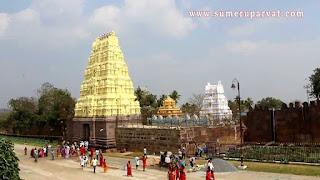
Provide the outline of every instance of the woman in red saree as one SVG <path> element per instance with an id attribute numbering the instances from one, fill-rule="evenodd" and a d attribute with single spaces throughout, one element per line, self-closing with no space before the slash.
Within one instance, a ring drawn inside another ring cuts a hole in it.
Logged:
<path id="1" fill-rule="evenodd" d="M 103 155 L 101 153 L 100 158 L 100 166 L 103 167 L 104 163 L 103 159 Z"/>
<path id="2" fill-rule="evenodd" d="M 130 161 L 128 161 L 127 166 L 127 176 L 132 176 L 131 164 Z"/>
<path id="3" fill-rule="evenodd" d="M 34 148 L 32 148 L 31 151 L 30 155 L 33 159 L 34 157 Z"/>
<path id="4" fill-rule="evenodd" d="M 82 146 L 81 145 L 80 152 L 81 150 L 81 155 L 84 155 L 85 153 L 85 148 Z"/>
<path id="5" fill-rule="evenodd" d="M 208 167 L 206 173 L 206 180 L 211 180 L 211 172 L 210 167 Z"/>
<path id="6" fill-rule="evenodd" d="M 176 179 L 179 179 L 180 180 L 180 171 L 177 165 L 175 168 L 174 166 L 174 170 L 176 174 Z"/>
<path id="7" fill-rule="evenodd" d="M 72 156 L 76 155 L 75 154 L 75 149 L 73 147 L 71 148 Z"/>
<path id="8" fill-rule="evenodd" d="M 144 172 L 147 165 L 146 161 L 146 157 L 144 155 L 142 159 L 143 163 L 143 170 Z"/>
<path id="9" fill-rule="evenodd" d="M 181 166 L 180 171 L 180 180 L 186 180 L 186 174 L 184 168 L 184 166 Z"/>
<path id="10" fill-rule="evenodd" d="M 90 150 L 91 150 L 91 161 L 93 159 L 94 149 L 92 146 Z"/>
<path id="11" fill-rule="evenodd" d="M 168 179 L 171 180 L 176 180 L 175 177 L 175 171 L 173 167 L 170 167 L 170 170 L 168 172 Z"/>
<path id="12" fill-rule="evenodd" d="M 44 151 L 45 150 L 41 149 L 41 158 L 44 158 L 45 154 L 44 155 Z"/>
<path id="13" fill-rule="evenodd" d="M 27 154 L 27 148 L 26 146 L 24 150 L 25 154 L 26 156 Z"/>
<path id="14" fill-rule="evenodd" d="M 104 160 L 103 164 L 104 172 L 104 173 L 108 172 L 108 170 L 105 159 Z"/>

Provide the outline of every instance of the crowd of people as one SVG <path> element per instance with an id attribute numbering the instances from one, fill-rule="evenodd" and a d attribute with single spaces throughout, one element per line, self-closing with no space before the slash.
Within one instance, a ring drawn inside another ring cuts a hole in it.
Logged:
<path id="1" fill-rule="evenodd" d="M 63 142 L 61 146 L 56 150 L 56 156 L 58 157 L 69 158 L 73 156 L 78 156 L 80 160 L 80 165 L 82 168 L 93 168 L 93 172 L 96 173 L 96 167 L 100 166 L 104 168 L 104 172 L 108 172 L 108 168 L 106 164 L 106 160 L 103 158 L 103 154 L 101 149 L 94 149 L 92 146 L 89 150 L 89 145 L 88 141 L 82 141 L 78 144 L 75 142 L 71 144 L 68 142 Z M 160 152 L 160 161 L 159 165 L 168 168 L 168 174 L 167 176 L 169 180 L 186 180 L 186 174 L 185 169 L 186 165 L 185 161 L 186 157 L 186 150 L 183 146 L 182 150 L 178 149 L 178 155 L 173 155 L 170 151 L 164 152 Z M 40 158 L 48 157 L 48 153 L 51 153 L 52 160 L 54 160 L 55 152 L 49 143 L 47 145 L 41 148 L 32 148 L 30 154 L 31 157 L 35 159 L 35 163 Z M 142 162 L 143 171 L 145 171 L 147 166 L 147 150 L 145 146 L 143 150 L 143 154 L 141 157 L 137 156 L 134 159 L 137 171 L 140 164 L 140 159 Z M 202 158 L 202 152 L 207 153 L 207 148 L 205 145 L 203 149 L 200 145 L 199 145 L 195 154 L 196 157 L 189 157 L 189 162 L 191 167 L 194 167 L 196 158 L 198 155 Z M 206 180 L 214 180 L 214 169 L 213 164 L 211 159 L 209 159 L 207 165 Z M 125 166 L 127 171 L 127 176 L 133 176 L 131 163 L 129 160 Z M 24 148 L 25 154 L 27 156 L 27 147 Z"/>
<path id="2" fill-rule="evenodd" d="M 186 164 L 185 162 L 186 158 L 186 150 L 184 146 L 182 150 L 178 149 L 178 155 L 173 155 L 170 151 L 164 152 L 160 152 L 160 161 L 159 163 L 160 167 L 166 167 L 168 170 L 168 179 L 171 180 L 185 180 L 186 178 L 185 170 Z M 202 158 L 203 153 L 205 153 L 208 159 L 207 167 L 208 167 L 206 174 L 206 180 L 214 180 L 214 168 L 213 164 L 212 159 L 208 158 L 208 153 L 206 144 L 202 149 L 201 145 L 196 146 L 195 144 L 196 150 L 194 156 L 189 156 L 188 158 L 190 166 L 192 169 L 195 165 L 197 157 L 198 158 Z"/>
<path id="3" fill-rule="evenodd" d="M 42 158 L 47 157 L 50 150 L 52 151 L 50 152 L 54 151 L 51 149 L 51 145 L 49 144 L 45 144 L 47 145 L 41 148 L 36 148 L 36 147 L 31 149 L 30 153 L 30 157 L 35 159 L 35 162 L 39 161 L 38 160 L 38 158 Z M 27 147 L 25 147 L 24 152 L 25 150 L 25 155 L 27 155 Z"/>

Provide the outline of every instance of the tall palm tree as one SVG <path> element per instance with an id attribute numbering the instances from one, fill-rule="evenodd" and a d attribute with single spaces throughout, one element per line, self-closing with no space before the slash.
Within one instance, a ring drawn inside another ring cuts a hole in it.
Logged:
<path id="1" fill-rule="evenodd" d="M 253 100 L 249 97 L 245 100 L 245 105 L 248 110 L 249 108 L 250 107 L 254 104 Z"/>
<path id="2" fill-rule="evenodd" d="M 177 103 L 181 96 L 182 95 L 178 94 L 179 93 L 175 90 L 169 95 L 173 100 L 177 101 L 175 102 Z"/>
<path id="3" fill-rule="evenodd" d="M 159 107 L 163 105 L 163 101 L 167 98 L 167 95 L 164 94 L 163 93 L 157 101 L 158 107 Z"/>

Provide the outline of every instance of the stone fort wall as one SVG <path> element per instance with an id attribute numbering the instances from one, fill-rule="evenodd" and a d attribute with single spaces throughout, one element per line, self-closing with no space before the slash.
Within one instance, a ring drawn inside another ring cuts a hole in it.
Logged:
<path id="1" fill-rule="evenodd" d="M 238 145 L 240 142 L 240 137 L 239 126 L 226 126 L 222 127 L 213 127 L 209 128 L 203 127 L 193 127 L 171 128 L 173 129 L 165 128 L 117 128 L 117 135 L 116 139 L 117 149 L 125 149 L 129 151 L 142 151 L 145 146 L 149 153 L 158 153 L 161 151 L 171 151 L 177 154 L 178 150 L 183 148 L 181 147 L 186 147 L 187 151 L 187 154 L 194 154 L 195 149 L 198 144 L 202 145 L 211 143 L 215 144 L 218 142 L 220 147 L 222 148 L 221 151 L 225 151 L 227 147 L 232 146 Z"/>
<path id="2" fill-rule="evenodd" d="M 245 124 L 247 127 L 244 138 L 245 142 L 268 142 L 272 141 L 279 142 L 286 142 L 309 143 L 320 143 L 320 102 L 313 101 L 309 104 L 306 102 L 302 104 L 298 102 L 289 104 L 289 108 L 286 104 L 283 104 L 282 108 L 273 112 L 264 107 L 256 107 L 253 109 L 251 108 L 244 119 Z"/>

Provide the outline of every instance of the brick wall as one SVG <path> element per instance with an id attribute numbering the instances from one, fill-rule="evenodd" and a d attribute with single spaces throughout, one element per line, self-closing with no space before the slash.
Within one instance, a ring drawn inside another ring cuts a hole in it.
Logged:
<path id="1" fill-rule="evenodd" d="M 281 109 L 274 112 L 275 140 L 277 142 L 320 143 L 320 101 L 317 102 L 313 101 L 310 104 L 306 103 L 301 104 L 297 102 L 294 104 L 290 102 L 289 107 L 284 103 Z M 245 142 L 267 142 L 272 141 L 272 131 L 273 127 L 271 121 L 271 117 L 272 111 L 270 111 L 266 108 L 257 107 L 254 109 L 250 109 L 245 120 L 245 124 L 248 128 L 245 133 Z"/>
<path id="2" fill-rule="evenodd" d="M 164 151 L 171 151 L 175 153 L 184 146 L 188 150 L 187 154 L 194 154 L 195 147 L 195 143 L 203 145 L 210 142 L 220 142 L 224 148 L 227 148 L 223 145 L 240 144 L 240 137 L 239 126 L 226 126 L 224 127 L 215 127 L 211 128 L 199 127 L 183 127 L 180 129 L 167 129 L 145 128 L 117 128 L 117 136 L 116 141 L 117 145 L 117 149 L 126 149 L 129 151 L 142 151 L 144 146 L 146 147 L 149 153 Z"/>
<path id="3" fill-rule="evenodd" d="M 117 149 L 126 149 L 130 151 L 140 151 L 142 152 L 144 147 L 147 147 L 148 153 L 152 153 L 162 151 L 171 151 L 176 152 L 181 146 L 180 131 L 176 129 L 166 129 L 144 128 L 117 128 L 117 136 L 116 141 L 117 145 Z"/>

